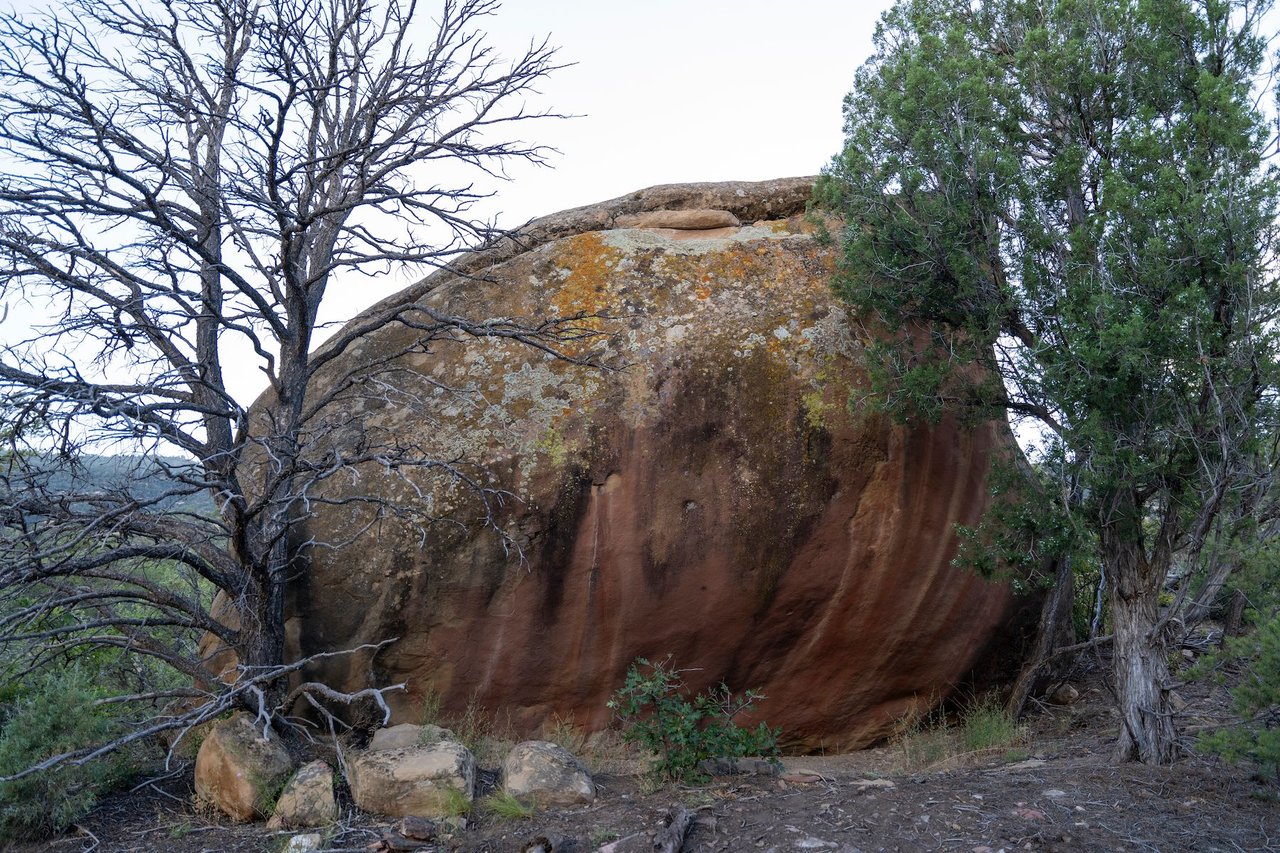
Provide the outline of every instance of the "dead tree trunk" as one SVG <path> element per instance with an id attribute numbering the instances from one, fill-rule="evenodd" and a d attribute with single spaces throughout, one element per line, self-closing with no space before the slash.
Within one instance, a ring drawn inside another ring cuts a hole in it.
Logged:
<path id="1" fill-rule="evenodd" d="M 1070 644 L 1075 639 L 1071 632 L 1071 616 L 1074 599 L 1074 571 L 1068 556 L 1053 561 L 1054 581 L 1042 604 L 1034 647 L 1013 686 L 1006 701 L 1006 710 L 1014 718 L 1020 715 L 1026 701 L 1043 677 L 1057 647 L 1064 644 Z"/>
<path id="2" fill-rule="evenodd" d="M 652 848 L 656 853 L 678 853 L 683 848 L 685 840 L 693 825 L 694 815 L 683 804 L 677 804 L 670 809 L 664 819 L 665 827 L 654 836 Z"/>
<path id="3" fill-rule="evenodd" d="M 1230 600 L 1224 622 L 1224 637 L 1231 636 L 1240 636 L 1243 632 L 1244 610 L 1248 600 L 1242 590 L 1235 589 Z"/>

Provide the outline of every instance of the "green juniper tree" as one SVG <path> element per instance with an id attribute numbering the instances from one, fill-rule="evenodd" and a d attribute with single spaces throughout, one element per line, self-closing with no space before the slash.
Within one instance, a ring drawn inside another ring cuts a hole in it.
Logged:
<path id="1" fill-rule="evenodd" d="M 861 68 L 845 105 L 847 142 L 820 182 L 819 199 L 845 218 L 839 291 L 870 320 L 891 332 L 871 345 L 873 393 L 899 417 L 938 416 L 945 408 L 979 418 L 1006 414 L 1038 423 L 1048 469 L 1059 472 L 1070 513 L 1096 544 L 1107 584 L 1114 641 L 1114 686 L 1123 719 L 1118 757 L 1164 764 L 1176 754 L 1166 647 L 1169 624 L 1158 597 L 1175 558 L 1195 562 L 1217 518 L 1245 486 L 1261 419 L 1274 389 L 1276 288 L 1272 280 L 1277 179 L 1265 162 L 1269 133 L 1257 106 L 1267 40 L 1258 28 L 1269 3 L 1249 0 L 902 0 L 881 21 L 872 58 Z"/>

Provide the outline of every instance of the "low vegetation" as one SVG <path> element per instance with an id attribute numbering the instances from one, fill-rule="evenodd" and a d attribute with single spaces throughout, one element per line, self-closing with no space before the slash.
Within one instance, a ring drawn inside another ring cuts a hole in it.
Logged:
<path id="1" fill-rule="evenodd" d="M 0 711 L 0 776 L 11 774 L 45 760 L 51 756 L 110 738 L 123 730 L 126 724 L 111 707 L 98 704 L 104 691 L 87 672 L 76 666 L 60 671 L 48 671 L 10 688 L 10 693 Z M 93 808 L 99 795 L 126 778 L 137 756 L 126 750 L 82 766 L 65 765 L 37 774 L 0 784 L 0 839 L 31 839 L 63 831 Z"/>
<path id="2" fill-rule="evenodd" d="M 609 703 L 621 723 L 623 739 L 654 753 L 653 771 L 660 779 L 689 781 L 700 779 L 698 764 L 705 759 L 753 756 L 772 758 L 777 757 L 779 732 L 762 723 L 753 729 L 742 728 L 733 721 L 764 697 L 753 689 L 737 696 L 724 683 L 692 698 L 688 697 L 681 671 L 674 668 L 669 660 L 655 663 L 641 657 L 629 668 L 624 684 Z"/>
<path id="3" fill-rule="evenodd" d="M 513 795 L 505 791 L 497 791 L 482 801 L 481 806 L 486 813 L 503 820 L 524 820 L 533 817 L 536 811 L 533 806 L 523 803 Z"/>
<path id="4" fill-rule="evenodd" d="M 1019 760 L 1026 757 L 1027 732 L 1005 709 L 995 695 L 989 695 L 970 704 L 957 714 L 946 714 L 940 710 L 930 715 L 912 711 L 899 720 L 892 739 L 905 769 L 915 771 L 935 768 L 959 762 L 965 758 L 996 753 L 1004 760 Z"/>

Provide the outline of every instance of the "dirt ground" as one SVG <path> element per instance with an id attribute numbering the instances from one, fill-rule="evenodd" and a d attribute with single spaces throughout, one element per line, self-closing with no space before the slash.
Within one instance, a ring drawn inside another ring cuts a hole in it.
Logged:
<path id="1" fill-rule="evenodd" d="M 528 818 L 500 818 L 477 809 L 463 828 L 416 849 L 427 851 L 521 851 L 530 840 L 543 836 L 555 842 L 555 853 L 625 853 L 652 849 L 652 838 L 670 807 L 680 802 L 698 816 L 684 851 L 972 851 L 1201 851 L 1280 850 L 1280 790 L 1273 781 L 1190 750 L 1174 767 L 1116 766 L 1110 760 L 1116 725 L 1099 665 L 1076 680 L 1082 696 L 1070 706 L 1039 705 L 1026 717 L 1023 741 L 1011 747 L 938 756 L 908 740 L 848 755 L 787 758 L 780 777 L 721 777 L 699 787 L 659 787 L 614 759 L 596 773 L 600 797 L 590 806 L 540 810 Z M 189 771 L 108 799 L 69 835 L 43 844 L 14 846 L 13 851 L 210 853 L 283 850 L 293 832 L 271 833 L 260 825 L 235 825 L 194 809 Z M 372 851 L 400 822 L 363 816 L 347 804 L 341 821 L 324 838 L 325 851 Z M 1192 685 L 1181 692 L 1188 703 L 1178 722 L 1185 731 L 1221 719 L 1227 706 L 1223 689 Z"/>

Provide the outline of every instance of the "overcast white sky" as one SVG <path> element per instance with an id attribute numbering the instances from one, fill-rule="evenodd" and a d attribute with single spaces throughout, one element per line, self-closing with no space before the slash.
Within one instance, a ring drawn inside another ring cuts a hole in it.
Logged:
<path id="1" fill-rule="evenodd" d="M 595 0 L 507 0 L 499 12 L 485 21 L 491 43 L 507 57 L 520 53 L 534 39 L 550 38 L 562 63 L 573 63 L 547 78 L 535 105 L 577 117 L 526 124 L 519 136 L 557 149 L 547 168 L 515 167 L 510 181 L 497 184 L 495 197 L 475 209 L 480 218 L 497 217 L 500 225 L 512 228 L 533 218 L 608 199 L 656 184 L 704 181 L 759 180 L 817 173 L 842 144 L 842 103 L 858 68 L 871 53 L 874 27 L 891 0 L 791 0 L 785 3 L 762 0 Z M 343 318 L 421 277 L 408 272 L 332 293 L 325 318 Z"/>
<path id="2" fill-rule="evenodd" d="M 785 2 L 742 0 L 506 0 L 497 14 L 482 20 L 491 43 L 503 56 L 512 56 L 545 37 L 559 49 L 558 60 L 569 65 L 547 78 L 533 106 L 578 116 L 571 119 L 528 123 L 518 128 L 521 138 L 557 148 L 548 168 L 517 167 L 511 181 L 495 185 L 497 195 L 475 209 L 477 216 L 509 227 L 565 209 L 604 200 L 655 184 L 698 181 L 757 180 L 817 173 L 842 144 L 841 104 L 857 69 L 870 53 L 874 27 L 891 0 L 792 0 Z M 338 322 L 421 277 L 424 271 L 404 270 L 372 280 L 340 282 L 331 289 L 322 318 Z M 37 305 L 14 305 L 0 333 L 40 322 L 48 312 Z M 262 376 L 252 369 L 238 374 L 239 393 L 250 399 L 262 385 Z M 44 0 L 0 0 L 0 7 L 28 13 L 46 8 Z M 425 18 L 434 18 L 440 0 L 418 0 Z"/>
<path id="3" fill-rule="evenodd" d="M 564 61 L 577 64 L 556 73 L 543 88 L 547 105 L 582 117 L 529 129 L 537 138 L 562 150 L 552 169 L 518 173 L 514 182 L 502 188 L 500 210 L 519 221 L 661 183 L 724 180 L 755 180 L 816 173 L 842 143 L 841 103 L 856 69 L 871 52 L 871 34 L 888 1 L 850 2 L 839 0 L 649 0 L 642 2 L 563 0 L 508 0 L 489 28 L 495 43 L 511 53 L 530 36 L 549 35 Z"/>

